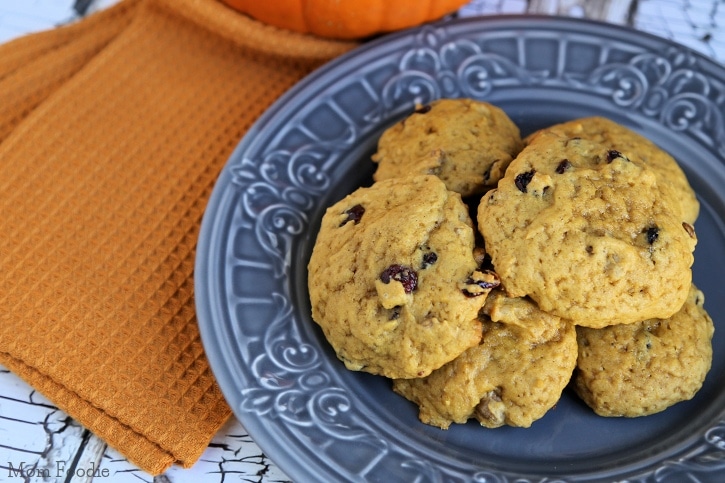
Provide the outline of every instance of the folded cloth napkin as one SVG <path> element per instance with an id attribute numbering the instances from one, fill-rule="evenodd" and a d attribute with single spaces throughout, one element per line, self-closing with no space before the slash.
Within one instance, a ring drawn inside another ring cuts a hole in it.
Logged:
<path id="1" fill-rule="evenodd" d="M 322 63 L 354 47 L 356 43 L 327 40 L 281 30 L 252 20 L 214 0 L 127 0 L 71 25 L 25 37 L 0 46 L 0 335 L 0 362 L 33 385 L 57 405 L 144 470 L 157 475 L 175 462 L 187 467 L 194 464 L 230 413 L 205 358 L 195 318 L 192 275 L 197 236 L 203 211 L 219 171 L 246 130 L 278 96 Z"/>

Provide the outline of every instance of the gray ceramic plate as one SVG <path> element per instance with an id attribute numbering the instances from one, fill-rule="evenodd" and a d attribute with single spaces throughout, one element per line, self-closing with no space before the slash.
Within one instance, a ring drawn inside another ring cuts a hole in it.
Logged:
<path id="1" fill-rule="evenodd" d="M 627 480 L 632 481 L 720 481 L 725 471 L 725 336 L 725 286 L 722 282 L 725 254 L 725 69 L 684 48 L 651 36 L 593 22 L 537 17 L 498 17 L 452 21 L 394 34 L 372 42 L 314 72 L 273 105 L 244 138 L 222 173 L 210 201 L 199 240 L 196 271 L 196 301 L 203 342 L 213 370 L 232 409 L 261 448 L 295 481 L 462 481 L 495 482 Z M 473 97 L 501 105 L 525 133 L 579 116 L 606 115 L 640 132 L 672 153 L 682 164 L 702 202 L 694 278 L 707 297 L 706 307 L 716 322 L 713 368 L 697 397 L 651 417 L 635 419 L 600 419 L 568 392 L 554 409 L 528 429 L 506 428 L 488 430 L 473 422 L 444 431 L 418 423 L 416 407 L 394 394 L 386 379 L 344 370 L 310 317 L 305 269 L 324 208 L 359 186 L 369 183 L 373 168 L 370 159 L 380 132 L 412 109 L 416 102 L 424 103 L 440 97 Z"/>

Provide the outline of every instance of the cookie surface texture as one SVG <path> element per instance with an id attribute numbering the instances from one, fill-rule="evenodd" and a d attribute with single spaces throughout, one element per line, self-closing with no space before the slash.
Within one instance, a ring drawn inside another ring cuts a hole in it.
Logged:
<path id="1" fill-rule="evenodd" d="M 480 341 L 482 327 L 476 316 L 490 290 L 484 290 L 475 282 L 487 278 L 478 269 L 473 256 L 474 228 L 466 207 L 458 194 L 447 190 L 442 181 L 430 175 L 380 181 L 367 188 L 360 188 L 329 208 L 324 215 L 308 268 L 308 284 L 313 318 L 321 327 L 327 339 L 347 368 L 395 378 L 421 377 L 440 367 Z"/>
<path id="2" fill-rule="evenodd" d="M 712 349 L 713 323 L 704 308 L 704 296 L 694 285 L 682 310 L 669 319 L 653 319 L 633 324 L 617 325 L 601 329 L 577 328 L 579 352 L 574 388 L 581 398 L 601 416 L 637 417 L 657 413 L 678 402 L 691 399 L 700 388 L 711 365 Z"/>
<path id="3" fill-rule="evenodd" d="M 640 162 L 645 166 L 653 171 L 656 176 L 659 190 L 680 216 L 683 221 L 693 224 L 699 215 L 699 202 L 682 169 L 674 158 L 647 138 L 624 126 L 604 117 L 589 117 L 574 120 L 546 128 L 546 130 L 571 138 L 582 138 L 608 145 L 636 163 Z"/>
<path id="4" fill-rule="evenodd" d="M 530 296 L 545 311 L 573 321 L 577 325 L 596 328 L 618 323 L 630 323 L 652 318 L 668 318 L 679 310 L 687 297 L 692 277 L 691 268 L 696 240 L 693 226 L 681 221 L 657 189 L 657 178 L 650 170 L 637 164 L 609 146 L 583 139 L 572 139 L 551 133 L 536 135 L 511 164 L 497 188 L 485 194 L 478 208 L 478 225 L 495 268 L 508 295 L 512 297 Z"/>
<path id="5" fill-rule="evenodd" d="M 522 142 L 518 128 L 500 108 L 487 103 L 470 99 L 440 99 L 428 105 L 419 107 L 415 112 L 386 130 L 380 137 L 377 150 L 372 159 L 378 165 L 373 179 L 379 180 L 403 176 L 414 173 L 421 174 L 434 174 L 442 179 L 450 190 L 460 193 L 463 197 L 480 193 L 493 186 L 502 177 L 507 166 L 522 147 Z"/>
<path id="6" fill-rule="evenodd" d="M 577 358 L 575 327 L 559 318 L 542 312 L 529 299 L 510 299 L 494 290 L 488 297 L 482 317 L 484 335 L 479 345 L 469 349 L 456 359 L 424 378 L 394 381 L 394 390 L 419 406 L 419 419 L 424 423 L 446 429 L 453 423 L 464 423 L 470 419 L 476 419 L 483 426 L 494 428 L 506 425 L 526 428 L 545 415 L 559 400 L 562 392 L 570 380 Z"/>

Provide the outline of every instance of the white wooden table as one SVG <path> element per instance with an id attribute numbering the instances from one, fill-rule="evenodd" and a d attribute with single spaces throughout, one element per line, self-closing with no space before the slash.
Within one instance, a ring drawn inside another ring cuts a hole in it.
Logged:
<path id="1" fill-rule="evenodd" d="M 175 467 L 155 478 L 129 463 L 125 458 L 57 408 L 51 402 L 9 371 L 0 366 L 0 481 L 55 481 L 73 483 L 93 480 L 119 482 L 222 482 L 237 481 L 267 483 L 288 481 L 287 476 L 266 457 L 234 417 L 221 429 L 196 465 L 188 470 Z M 595 18 L 626 25 L 676 41 L 708 56 L 721 63 L 725 62 L 725 0 L 601 0 L 585 2 L 581 0 L 474 0 L 459 11 L 460 16 L 532 13 L 541 13 Z M 0 0 L 0 43 L 29 32 L 50 28 L 77 18 L 73 0 Z M 106 7 L 117 0 L 95 0 L 90 3 L 89 12 Z M 32 472 L 37 468 L 49 469 L 48 473 Z M 22 465 L 25 470 L 24 477 L 16 470 Z"/>

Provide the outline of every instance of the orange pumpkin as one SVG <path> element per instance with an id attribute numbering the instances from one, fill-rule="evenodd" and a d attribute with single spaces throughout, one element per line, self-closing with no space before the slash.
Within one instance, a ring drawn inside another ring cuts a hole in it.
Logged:
<path id="1" fill-rule="evenodd" d="M 357 39 L 419 25 L 426 22 L 436 20 L 454 11 L 471 0 L 220 0 L 225 4 L 262 22 L 282 28 L 302 33 L 308 33 L 323 37 L 339 39 Z"/>

